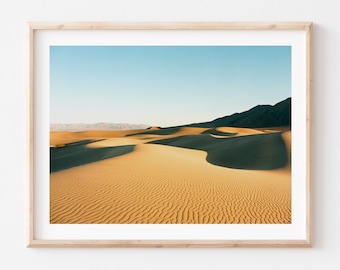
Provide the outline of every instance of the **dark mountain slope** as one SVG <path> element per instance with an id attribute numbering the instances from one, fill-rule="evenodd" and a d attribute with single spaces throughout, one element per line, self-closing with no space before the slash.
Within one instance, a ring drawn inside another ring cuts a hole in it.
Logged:
<path id="1" fill-rule="evenodd" d="M 236 113 L 232 115 L 219 118 L 209 122 L 206 122 L 191 124 L 188 126 L 197 127 L 209 127 L 211 128 L 225 126 L 237 127 L 252 128 L 274 127 L 283 126 L 291 126 L 291 98 L 287 98 L 287 99 L 278 103 L 274 105 L 260 105 L 256 106 L 249 110 L 241 113 Z"/>

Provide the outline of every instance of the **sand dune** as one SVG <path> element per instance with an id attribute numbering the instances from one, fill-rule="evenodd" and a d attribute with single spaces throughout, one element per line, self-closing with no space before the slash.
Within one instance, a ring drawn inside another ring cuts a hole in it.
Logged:
<path id="1" fill-rule="evenodd" d="M 106 131 L 99 130 L 97 131 L 91 131 L 69 132 L 50 132 L 50 146 L 54 146 L 60 144 L 64 144 L 81 141 L 87 139 L 91 139 L 93 140 L 107 138 L 119 138 L 135 132 L 141 132 L 141 130 L 118 130 L 110 131 L 112 130 Z"/>
<path id="2" fill-rule="evenodd" d="M 281 136 L 281 133 L 271 133 L 267 134 L 260 134 L 244 136 L 236 136 L 229 138 L 219 138 L 213 137 L 208 134 L 178 136 L 173 138 L 157 140 L 149 143 L 166 145 L 179 147 L 206 151 L 208 154 L 207 161 L 215 165 L 231 168 L 244 169 L 250 169 L 265 170 L 281 168 L 287 165 L 288 160 L 286 146 Z"/>
<path id="3" fill-rule="evenodd" d="M 73 134 L 54 133 L 51 144 L 58 142 L 65 143 L 71 139 L 90 140 L 83 144 L 73 145 L 77 151 L 72 150 L 72 145 L 67 145 L 61 150 L 68 151 L 61 159 L 64 163 L 73 165 L 50 174 L 50 223 L 79 223 L 160 224 L 169 223 L 173 224 L 204 223 L 291 223 L 291 185 L 290 162 L 290 132 L 271 134 L 269 141 L 273 140 L 267 148 L 283 147 L 286 159 L 282 168 L 268 170 L 240 169 L 229 168 L 225 166 L 216 166 L 207 161 L 209 149 L 202 150 L 198 148 L 218 149 L 227 144 L 227 140 L 237 140 L 243 144 L 242 136 L 248 135 L 248 144 L 254 147 L 267 133 L 262 130 L 226 128 L 209 131 L 205 128 L 183 128 L 168 130 L 159 129 L 121 132 L 89 132 Z M 203 147 L 187 147 L 158 142 L 164 140 L 177 140 L 193 143 L 197 138 L 202 140 L 196 142 L 197 146 L 203 141 Z M 72 163 L 82 157 L 74 158 L 73 153 L 84 154 L 92 160 L 85 160 L 81 166 Z M 214 138 L 210 135 L 217 131 L 226 134 L 225 138 Z M 128 150 L 120 147 L 134 147 Z M 69 160 L 65 156 L 72 156 Z M 218 159 L 224 159 L 223 155 Z M 218 141 L 222 141 L 214 145 Z"/>
<path id="4" fill-rule="evenodd" d="M 257 129 L 246 128 L 228 127 L 219 127 L 215 129 L 218 130 L 216 131 L 227 133 L 234 133 L 238 136 L 246 135 L 259 134 L 260 134 L 264 132 Z"/>

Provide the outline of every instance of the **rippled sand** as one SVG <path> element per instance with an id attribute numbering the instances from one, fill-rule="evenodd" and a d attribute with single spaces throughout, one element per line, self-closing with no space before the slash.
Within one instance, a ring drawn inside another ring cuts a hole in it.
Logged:
<path id="1" fill-rule="evenodd" d="M 156 140 L 180 136 L 200 134 L 206 130 L 201 128 L 183 128 L 167 132 L 153 128 L 152 132 L 130 131 L 120 131 L 69 133 L 52 133 L 51 138 L 51 145 L 92 139 L 97 141 L 86 143 L 86 149 L 100 149 L 133 144 L 133 150 L 111 158 L 101 158 L 94 162 L 55 171 L 50 174 L 50 223 L 82 223 L 159 224 L 220 223 L 224 224 L 239 223 L 291 223 L 291 184 L 290 159 L 284 168 L 268 170 L 252 170 L 231 168 L 213 165 L 206 160 L 207 151 L 151 143 Z M 220 128 L 219 132 L 237 133 L 241 137 L 266 132 L 256 130 L 228 128 Z M 288 158 L 290 151 L 290 131 L 281 134 L 287 148 Z"/>

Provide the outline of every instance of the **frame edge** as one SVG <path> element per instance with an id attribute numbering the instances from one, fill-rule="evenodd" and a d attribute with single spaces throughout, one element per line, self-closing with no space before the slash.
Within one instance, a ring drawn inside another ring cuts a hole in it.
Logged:
<path id="1" fill-rule="evenodd" d="M 312 247 L 312 205 L 311 158 L 310 154 L 311 134 L 311 125 L 310 121 L 311 111 L 310 105 L 313 79 L 312 74 L 312 56 L 313 22 L 199 22 L 62 22 L 28 22 L 28 60 L 29 64 L 28 79 L 29 80 L 27 104 L 28 108 L 28 172 L 28 215 L 27 219 L 28 226 L 27 230 L 28 234 L 26 243 L 28 248 L 56 247 L 60 248 L 71 247 L 139 247 L 143 248 L 147 247 L 164 248 L 205 247 L 223 248 L 234 247 Z M 306 92 L 307 112 L 306 110 L 307 122 L 307 144 L 306 159 L 307 163 L 306 174 L 306 203 L 307 207 L 306 212 L 306 240 L 211 240 L 110 240 L 40 240 L 34 239 L 34 34 L 35 30 L 304 30 L 306 34 Z"/>
<path id="2" fill-rule="evenodd" d="M 220 22 L 216 21 L 204 22 L 195 21 L 191 22 L 171 22 L 167 21 L 161 22 L 108 22 L 74 22 L 30 22 L 31 27 L 36 30 L 305 30 L 309 28 L 310 22 L 296 21 L 298 22 L 232 22 L 222 21 Z"/>
<path id="3" fill-rule="evenodd" d="M 313 23 L 311 22 L 306 25 L 306 102 L 307 106 L 306 111 L 307 130 L 306 131 L 307 135 L 306 142 L 307 142 L 306 157 L 307 164 L 306 165 L 306 204 L 307 208 L 306 225 L 306 237 L 308 242 L 311 247 L 313 246 L 313 231 L 312 218 L 313 218 L 312 203 L 313 197 L 312 199 L 313 186 L 311 174 L 311 165 L 312 161 L 311 154 L 311 136 L 312 138 L 311 129 L 311 106 L 313 86 Z"/>
<path id="4" fill-rule="evenodd" d="M 34 240 L 34 177 L 34 28 L 29 22 L 27 26 L 28 46 L 28 68 L 29 66 L 28 75 L 28 82 L 27 96 L 27 105 L 28 113 L 27 111 L 28 123 L 28 173 L 29 171 L 28 180 L 28 207 L 27 220 L 28 224 L 27 233 L 27 246 L 30 246 Z"/>
<path id="5" fill-rule="evenodd" d="M 33 240 L 28 247 L 31 248 L 95 248 L 93 247 L 102 248 L 266 248 L 270 247 L 277 248 L 304 248 L 311 247 L 310 242 L 303 240 L 260 240 L 262 241 L 254 240 L 231 240 L 233 241 L 225 240 L 183 240 Z"/>

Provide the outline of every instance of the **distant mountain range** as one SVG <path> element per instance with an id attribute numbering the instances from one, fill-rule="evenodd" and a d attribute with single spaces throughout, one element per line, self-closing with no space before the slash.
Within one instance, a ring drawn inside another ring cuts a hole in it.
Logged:
<path id="1" fill-rule="evenodd" d="M 56 123 L 52 123 L 54 124 L 50 124 L 50 131 L 76 131 L 97 130 L 125 130 L 140 129 L 144 129 L 150 126 L 147 125 L 141 124 L 116 123 L 97 123 L 93 124 L 79 123 L 66 124 Z"/>
<path id="2" fill-rule="evenodd" d="M 236 127 L 253 128 L 272 127 L 287 126 L 291 126 L 291 98 L 288 98 L 274 105 L 259 105 L 254 107 L 247 111 L 233 114 L 229 116 L 225 116 L 214 120 L 209 122 L 196 123 L 185 126 L 198 127 L 206 127 L 211 128 L 225 126 Z"/>
<path id="3" fill-rule="evenodd" d="M 291 98 L 288 98 L 274 105 L 258 105 L 247 111 L 226 116 L 207 122 L 195 123 L 181 126 L 194 127 L 199 127 L 214 128 L 224 126 L 236 127 L 253 128 L 275 127 L 284 126 L 291 126 Z M 77 123 L 71 124 L 50 124 L 50 131 L 74 131 L 97 130 L 121 130 L 144 129 L 151 128 L 147 125 L 141 124 L 113 123 L 97 123 L 93 124 Z"/>

